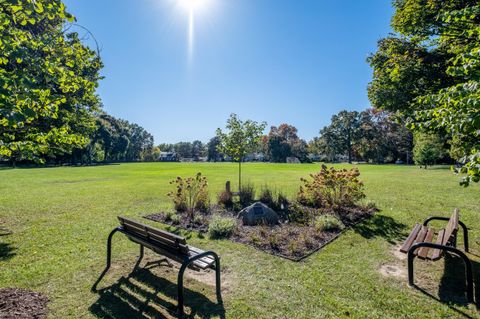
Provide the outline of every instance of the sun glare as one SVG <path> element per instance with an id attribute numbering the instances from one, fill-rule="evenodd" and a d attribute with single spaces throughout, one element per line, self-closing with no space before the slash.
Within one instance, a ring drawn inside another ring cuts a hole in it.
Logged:
<path id="1" fill-rule="evenodd" d="M 181 6 L 189 11 L 194 11 L 201 10 L 205 9 L 208 4 L 209 1 L 207 0 L 179 0 Z"/>

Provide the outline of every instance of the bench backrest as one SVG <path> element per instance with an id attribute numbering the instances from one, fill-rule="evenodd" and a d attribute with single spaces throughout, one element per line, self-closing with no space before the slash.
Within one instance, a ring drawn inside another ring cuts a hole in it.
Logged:
<path id="1" fill-rule="evenodd" d="M 130 219 L 118 216 L 118 218 L 125 232 L 134 236 L 138 237 L 151 244 L 171 251 L 175 251 L 181 254 L 188 254 L 189 249 L 186 242 L 185 238 L 169 232 L 165 231 L 146 225 L 136 222 Z"/>
<path id="2" fill-rule="evenodd" d="M 442 243 L 444 245 L 448 245 L 452 243 L 455 240 L 456 236 L 459 226 L 459 211 L 456 207 L 454 211 L 450 218 L 446 228 L 445 227 L 445 231 Z"/>

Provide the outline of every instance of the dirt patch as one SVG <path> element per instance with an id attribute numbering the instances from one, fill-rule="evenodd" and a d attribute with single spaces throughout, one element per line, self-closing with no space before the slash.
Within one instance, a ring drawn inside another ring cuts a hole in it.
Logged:
<path id="1" fill-rule="evenodd" d="M 405 269 L 405 268 L 400 265 L 396 265 L 386 264 L 380 267 L 379 272 L 384 276 L 389 277 L 393 277 L 401 279 L 403 279 L 407 278 L 407 273 Z"/>
<path id="2" fill-rule="evenodd" d="M 48 298 L 45 296 L 39 293 L 23 289 L 13 288 L 0 289 L 0 318 L 5 319 L 9 318 L 24 319 L 38 319 L 45 318 L 47 313 L 47 308 Z"/>
<path id="3" fill-rule="evenodd" d="M 407 254 L 400 251 L 401 245 L 396 245 L 392 247 L 391 250 L 392 255 L 394 255 L 397 259 L 402 261 L 407 259 Z"/>
<path id="4" fill-rule="evenodd" d="M 216 278 L 215 271 L 210 269 L 200 271 L 192 270 L 187 270 L 185 273 L 186 277 L 197 281 L 209 286 L 215 287 L 216 283 Z M 221 286 L 222 290 L 229 290 L 231 282 L 230 277 L 227 269 L 222 269 L 221 274 Z"/>

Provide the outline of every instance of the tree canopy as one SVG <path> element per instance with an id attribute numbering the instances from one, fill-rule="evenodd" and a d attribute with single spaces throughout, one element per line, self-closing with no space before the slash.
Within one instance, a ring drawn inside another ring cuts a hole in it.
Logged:
<path id="1" fill-rule="evenodd" d="M 412 139 L 412 135 L 406 128 L 404 124 L 393 120 L 391 113 L 372 109 L 368 109 L 362 112 L 352 111 L 342 111 L 332 117 L 331 123 L 320 131 L 320 136 L 313 141 L 310 148 L 314 148 L 320 153 L 326 156 L 328 160 L 334 161 L 338 155 L 346 156 L 349 162 L 354 159 L 367 161 L 377 163 L 392 162 L 400 159 L 409 162 L 413 145 Z"/>
<path id="2" fill-rule="evenodd" d="M 461 183 L 466 186 L 470 181 L 480 182 L 480 3 L 475 0 L 394 0 L 395 13 L 392 19 L 392 26 L 397 33 L 379 41 L 378 51 L 367 59 L 374 70 L 374 77 L 368 88 L 370 100 L 375 107 L 398 112 L 408 118 L 410 127 L 417 131 L 429 131 L 451 135 L 455 145 L 456 152 L 461 151 L 463 155 L 462 161 L 465 165 L 459 171 L 467 174 Z"/>
<path id="3" fill-rule="evenodd" d="M 239 165 L 239 188 L 241 188 L 241 163 L 246 155 L 256 150 L 259 144 L 263 131 L 267 124 L 264 122 L 259 123 L 255 121 L 249 120 L 242 121 L 236 114 L 231 114 L 226 126 L 227 131 L 223 132 L 220 128 L 217 129 L 216 134 L 219 140 L 219 143 L 217 147 L 219 152 L 230 156 L 234 161 L 238 161 Z"/>
<path id="4" fill-rule="evenodd" d="M 0 0 L 0 88 L 0 156 L 14 163 L 20 160 L 29 160 L 43 163 L 49 158 L 72 152 L 74 148 L 84 147 L 88 142 L 88 137 L 95 129 L 95 119 L 94 112 L 100 109 L 99 99 L 95 92 L 101 78 L 99 71 L 102 67 L 102 63 L 97 53 L 81 43 L 77 33 L 68 32 L 67 23 L 74 21 L 74 17 L 66 11 L 63 3 L 59 0 L 46 0 L 42 1 L 24 0 L 8 1 Z"/>

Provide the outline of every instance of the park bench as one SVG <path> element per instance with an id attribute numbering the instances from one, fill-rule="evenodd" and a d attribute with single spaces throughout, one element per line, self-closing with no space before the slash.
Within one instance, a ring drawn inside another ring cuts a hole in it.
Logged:
<path id="1" fill-rule="evenodd" d="M 221 296 L 220 277 L 220 263 L 218 255 L 214 252 L 210 251 L 206 251 L 187 245 L 185 238 L 169 232 L 145 225 L 123 217 L 118 217 L 121 226 L 115 228 L 108 236 L 107 245 L 107 258 L 106 267 L 91 289 L 96 292 L 96 287 L 111 266 L 111 244 L 113 235 L 117 232 L 123 233 L 132 241 L 140 245 L 140 255 L 135 266 L 139 265 L 144 255 L 144 247 L 148 248 L 157 253 L 181 264 L 178 276 L 178 289 L 177 294 L 179 317 L 183 316 L 184 295 L 183 280 L 184 273 L 187 267 L 196 270 L 214 269 L 216 273 L 216 292 L 218 303 L 222 302 Z"/>
<path id="2" fill-rule="evenodd" d="M 460 225 L 462 227 L 464 236 L 464 250 L 468 253 L 468 231 L 466 225 L 459 220 L 459 212 L 456 208 L 451 217 L 431 217 L 425 220 L 422 225 L 416 224 L 400 249 L 401 252 L 408 254 L 408 278 L 410 286 L 414 286 L 413 263 L 415 257 L 426 260 L 439 260 L 445 252 L 449 252 L 458 255 L 464 262 L 466 270 L 467 292 L 467 297 L 469 302 L 473 302 L 473 281 L 472 266 L 470 261 L 464 252 L 456 248 L 458 230 Z M 435 240 L 435 232 L 434 228 L 428 227 L 428 223 L 433 220 L 439 220 L 448 221 L 446 228 L 438 230 Z"/>

